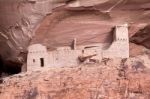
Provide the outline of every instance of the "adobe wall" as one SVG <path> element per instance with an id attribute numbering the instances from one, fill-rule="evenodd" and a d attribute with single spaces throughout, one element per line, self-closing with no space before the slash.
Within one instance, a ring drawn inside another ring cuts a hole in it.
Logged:
<path id="1" fill-rule="evenodd" d="M 101 44 L 96 44 L 94 45 L 98 47 L 93 47 L 93 45 L 80 46 L 76 47 L 76 50 L 71 50 L 71 48 L 67 47 L 61 47 L 54 51 L 49 52 L 49 65 L 52 66 L 56 66 L 54 67 L 60 66 L 58 67 L 67 66 L 77 66 L 80 62 L 78 58 L 79 58 L 79 56 L 87 57 L 88 56 L 96 54 L 97 55 L 91 58 L 96 59 L 100 61 L 101 61 L 102 57 L 102 48 L 105 47 Z M 91 48 L 87 48 L 85 47 L 89 47 L 92 46 Z"/>
<path id="2" fill-rule="evenodd" d="M 91 56 L 93 57 L 89 57 L 92 59 L 94 59 L 100 61 L 101 61 L 102 57 L 102 50 L 105 44 L 94 44 L 82 46 L 75 47 L 77 48 L 75 50 L 70 47 L 60 47 L 56 49 L 58 50 L 50 51 L 48 52 L 45 46 L 44 46 L 40 44 L 33 44 L 35 45 L 31 45 L 28 49 L 29 53 L 28 51 L 27 67 L 27 71 L 35 70 L 39 70 L 43 67 L 57 67 L 72 66 L 76 66 L 80 64 L 79 57 L 80 56 L 87 57 Z M 44 66 L 41 66 L 41 62 L 40 58 L 43 58 L 44 60 Z M 96 56 L 92 56 L 93 54 L 94 55 Z"/>
<path id="3" fill-rule="evenodd" d="M 128 32 L 128 28 L 127 24 L 123 24 L 125 25 L 116 26 L 114 34 L 114 40 L 108 49 L 104 50 L 103 53 L 103 57 L 106 58 L 129 58 L 129 41 Z"/>
<path id="4" fill-rule="evenodd" d="M 47 48 L 44 46 L 40 44 L 33 44 L 35 45 L 31 45 L 28 49 L 27 64 L 27 71 L 40 69 L 42 67 L 48 66 L 49 61 L 48 63 L 48 57 Z M 41 60 L 39 59 L 43 58 L 44 64 L 43 62 L 43 66 L 41 66 Z"/>
<path id="5" fill-rule="evenodd" d="M 55 51 L 49 52 L 49 65 L 52 66 L 56 67 L 59 66 L 59 67 L 66 66 L 77 66 L 79 63 L 78 58 L 80 54 L 81 56 L 82 52 L 81 50 L 57 50 Z"/>

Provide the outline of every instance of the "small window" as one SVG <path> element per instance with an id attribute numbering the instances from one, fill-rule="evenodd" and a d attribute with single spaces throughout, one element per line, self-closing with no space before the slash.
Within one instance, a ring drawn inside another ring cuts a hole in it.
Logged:
<path id="1" fill-rule="evenodd" d="M 44 58 L 40 58 L 41 67 L 44 67 Z"/>
<path id="2" fill-rule="evenodd" d="M 35 59 L 33 59 L 33 62 L 35 62 Z"/>
<path id="3" fill-rule="evenodd" d="M 84 50 L 82 50 L 83 55 L 84 54 Z"/>

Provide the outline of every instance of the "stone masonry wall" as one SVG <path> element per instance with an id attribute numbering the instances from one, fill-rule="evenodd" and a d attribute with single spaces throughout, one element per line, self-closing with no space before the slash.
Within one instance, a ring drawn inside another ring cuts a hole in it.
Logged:
<path id="1" fill-rule="evenodd" d="M 43 67 L 48 66 L 48 62 L 49 64 L 48 59 L 48 55 L 46 47 L 39 44 L 33 44 L 35 45 L 31 45 L 28 49 L 29 50 L 28 54 L 27 65 L 27 69 L 28 71 L 32 70 L 36 70 L 42 67 L 42 63 L 43 65 Z M 43 59 L 43 64 L 42 62 Z"/>
<path id="2" fill-rule="evenodd" d="M 123 24 L 125 25 L 116 26 L 114 34 L 114 40 L 109 48 L 105 51 L 103 51 L 103 57 L 106 58 L 117 58 L 115 57 L 124 58 L 129 58 L 129 41 L 128 37 L 129 39 L 128 34 L 128 28 L 127 24 Z"/>

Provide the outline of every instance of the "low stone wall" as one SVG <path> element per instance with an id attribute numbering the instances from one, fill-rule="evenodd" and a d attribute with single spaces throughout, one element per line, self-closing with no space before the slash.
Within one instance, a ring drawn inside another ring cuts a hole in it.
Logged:
<path id="1" fill-rule="evenodd" d="M 49 66 L 57 66 L 55 67 L 60 66 L 58 67 L 65 66 L 75 66 L 79 65 L 80 61 L 79 60 L 79 56 L 87 57 L 92 55 L 96 55 L 90 58 L 93 59 L 101 61 L 102 57 L 102 50 L 104 46 L 104 44 L 92 44 L 94 45 L 78 46 L 76 50 L 71 50 L 71 48 L 69 49 L 68 47 L 64 47 L 58 48 L 58 49 L 54 51 L 48 52 L 49 56 L 48 58 L 49 62 Z"/>
<path id="2" fill-rule="evenodd" d="M 103 53 L 102 57 L 107 58 L 129 58 L 129 44 L 126 42 L 113 42 L 111 46 L 106 50 L 103 51 Z"/>
<path id="3" fill-rule="evenodd" d="M 58 67 L 65 66 L 75 66 L 79 64 L 78 58 L 81 54 L 82 56 L 82 51 L 80 50 L 58 50 L 50 52 L 49 53 L 49 57 L 48 58 L 49 62 L 49 66 L 60 66 Z"/>

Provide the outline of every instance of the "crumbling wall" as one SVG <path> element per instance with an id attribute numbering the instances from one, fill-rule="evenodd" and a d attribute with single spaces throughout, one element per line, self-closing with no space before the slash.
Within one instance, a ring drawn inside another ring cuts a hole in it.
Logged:
<path id="1" fill-rule="evenodd" d="M 61 67 L 64 66 L 77 66 L 79 63 L 78 59 L 79 55 L 83 54 L 81 52 L 81 50 L 57 50 L 55 51 L 49 52 L 49 65 L 52 66 L 56 66 L 57 68 L 57 66 Z"/>
<path id="2" fill-rule="evenodd" d="M 80 56 L 86 59 L 85 60 L 89 60 L 87 61 L 88 63 L 90 59 L 99 61 L 100 62 L 102 58 L 102 50 L 105 44 L 95 44 L 82 46 L 78 46 L 76 49 L 72 49 L 69 47 L 60 47 L 56 49 L 58 50 L 50 51 L 48 52 L 46 47 L 40 44 L 34 44 L 30 46 L 29 45 L 28 51 L 27 68 L 28 71 L 33 70 L 38 70 L 42 68 L 40 67 L 55 67 L 72 66 L 76 66 L 82 63 L 79 59 Z M 44 60 L 44 66 L 42 66 L 41 59 L 42 57 Z"/>
<path id="3" fill-rule="evenodd" d="M 102 57 L 102 54 L 101 56 L 103 46 L 102 45 L 104 44 L 100 44 L 97 46 L 98 45 L 98 44 L 96 44 L 94 45 L 96 45 L 97 47 L 86 48 L 87 47 L 91 46 L 90 45 L 88 46 L 89 45 L 83 46 L 78 46 L 75 50 L 71 50 L 71 48 L 69 47 L 61 47 L 54 51 L 49 52 L 49 66 L 57 66 L 55 67 L 60 66 L 58 67 L 65 66 L 76 66 L 80 64 L 79 56 L 80 58 L 80 56 L 85 57 L 87 57 L 88 60 L 89 59 L 93 59 L 101 61 Z M 90 56 L 92 57 L 88 58 Z"/>
<path id="4" fill-rule="evenodd" d="M 90 59 L 101 61 L 102 57 L 102 48 L 103 46 L 100 47 L 101 44 L 100 43 L 98 47 L 96 47 L 85 49 L 85 47 L 81 46 L 83 47 L 79 47 L 75 50 L 71 50 L 70 48 L 66 47 L 62 47 L 57 49 L 57 50 L 49 52 L 49 66 L 57 66 L 55 67 L 60 66 L 58 67 L 65 66 L 75 66 L 79 65 L 81 61 L 79 59 L 80 55 L 82 57 L 87 57 L 87 60 Z"/>

